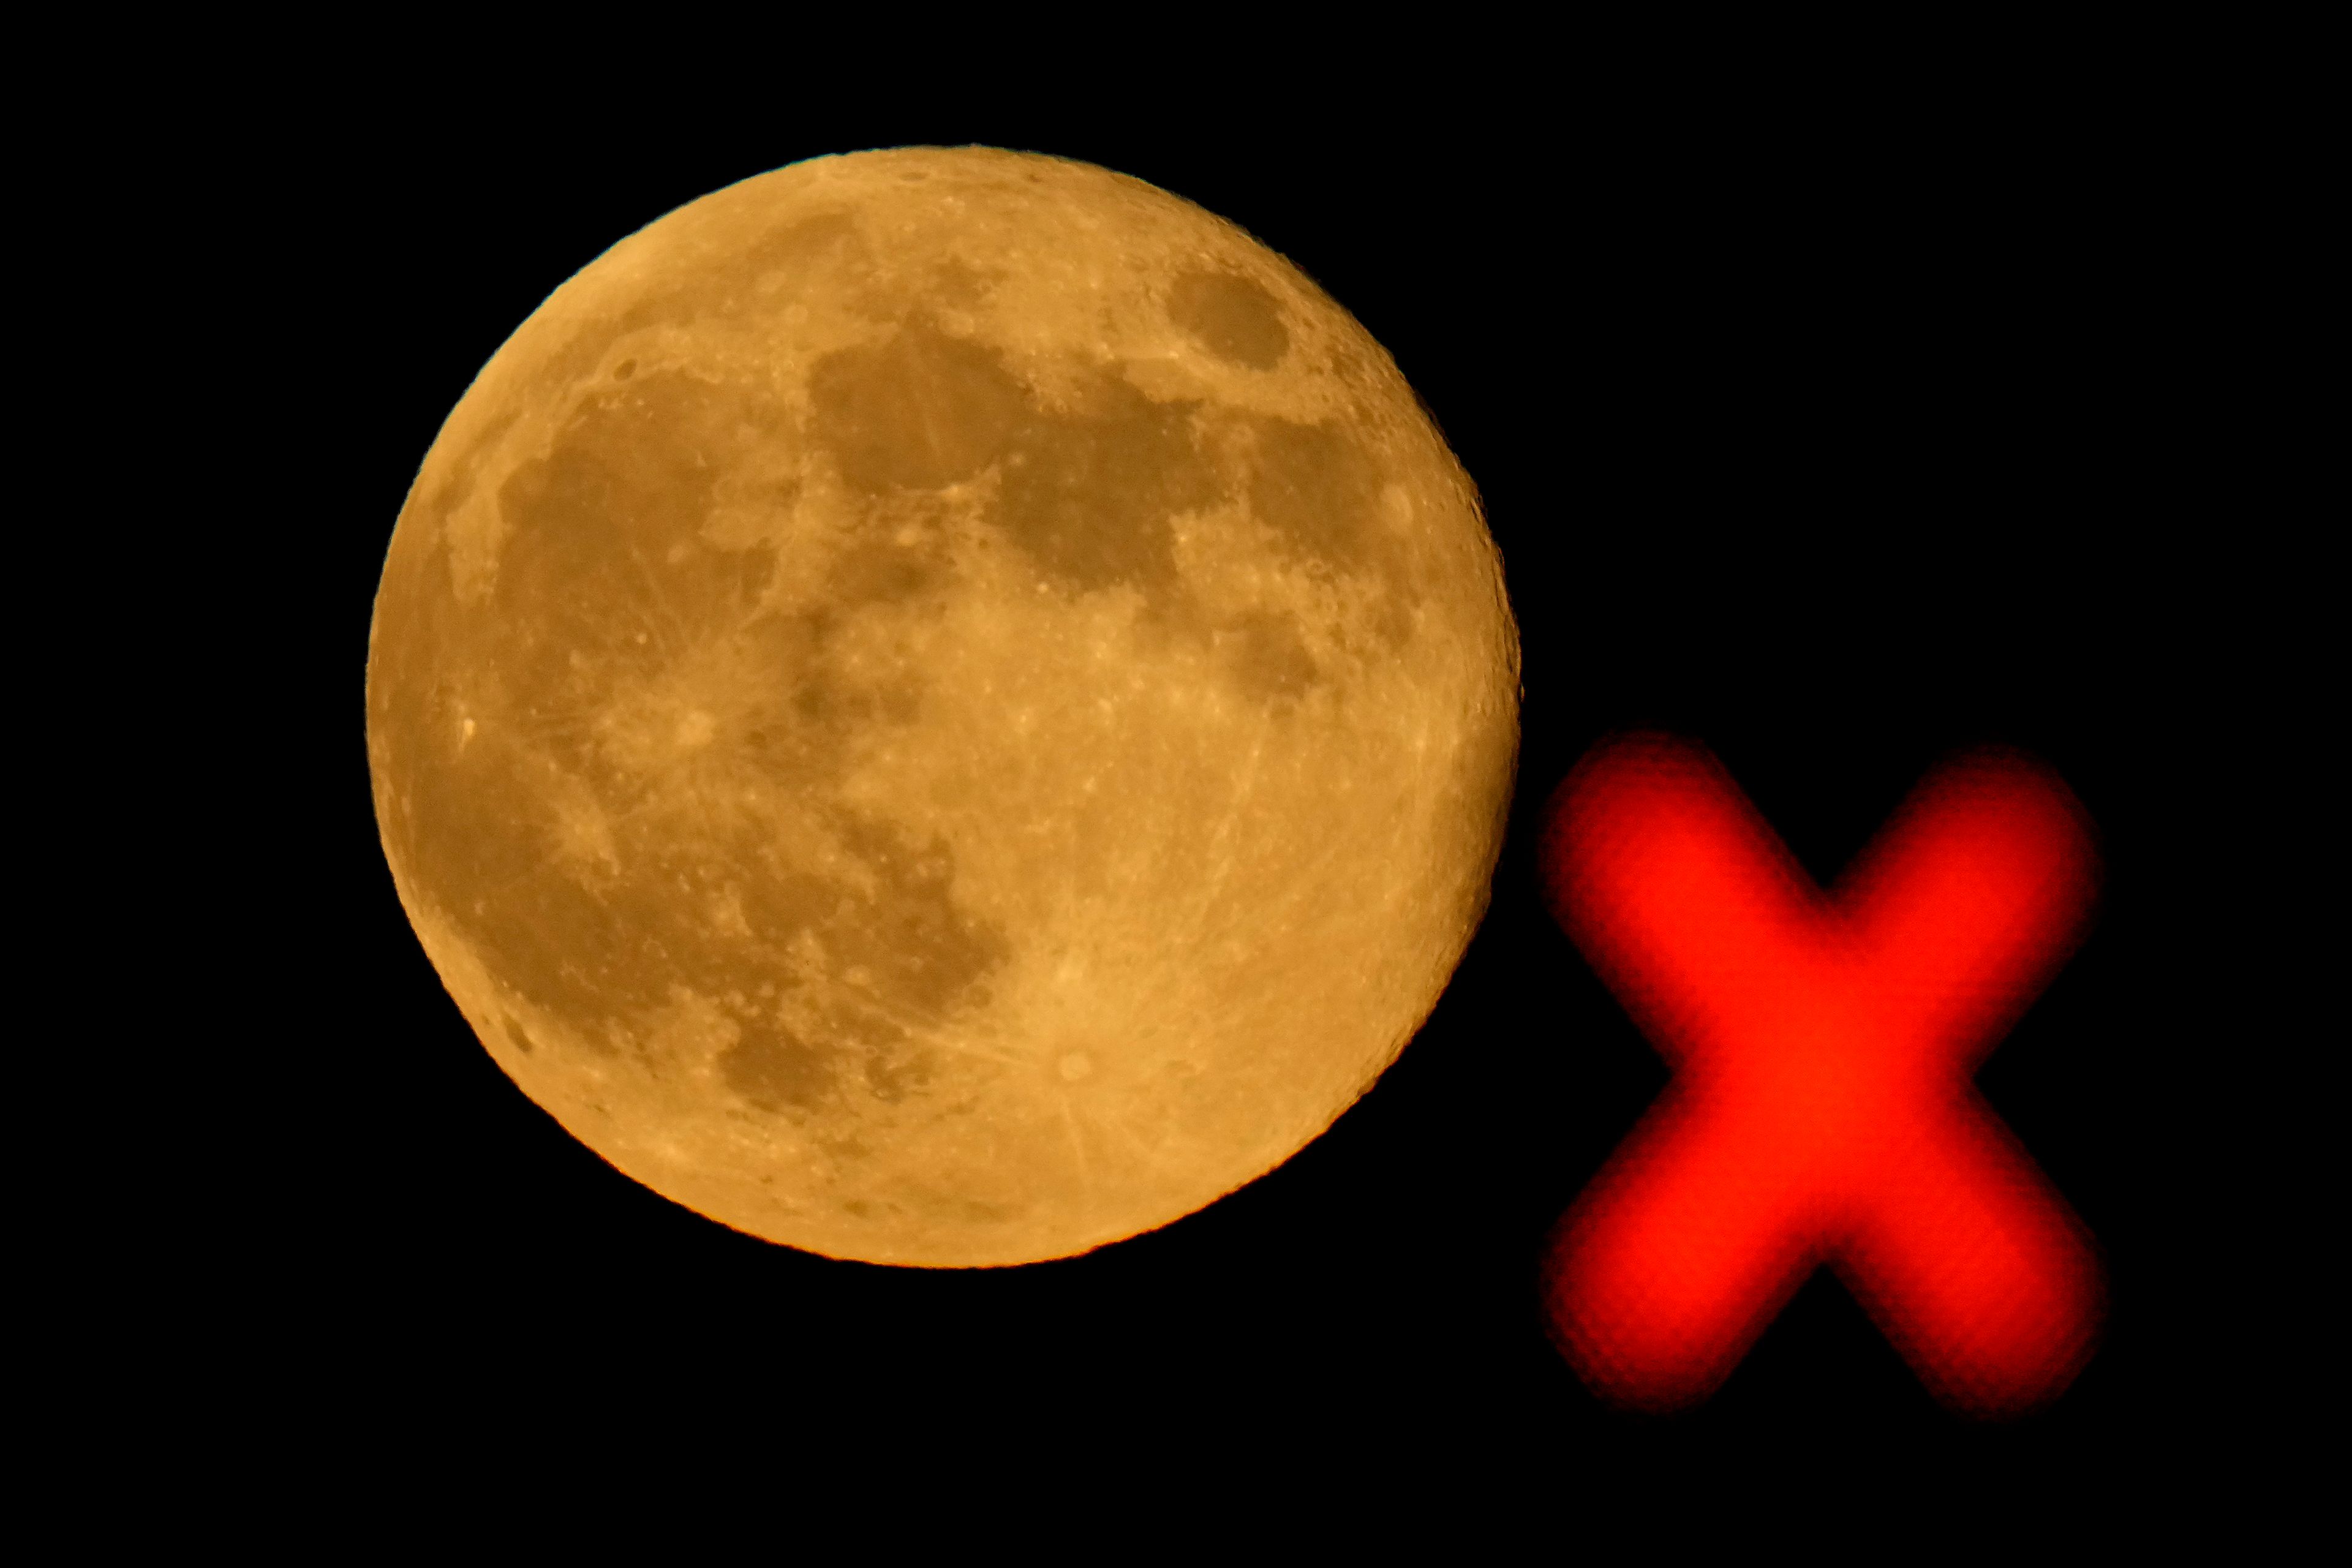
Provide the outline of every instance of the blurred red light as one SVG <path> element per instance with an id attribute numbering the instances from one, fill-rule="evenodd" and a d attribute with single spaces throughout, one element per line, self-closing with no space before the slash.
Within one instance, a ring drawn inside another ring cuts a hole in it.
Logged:
<path id="1" fill-rule="evenodd" d="M 2055 1398 L 2086 1363 L 2104 1306 L 2103 1277 L 2086 1230 L 1972 1083 L 1972 1073 L 2064 962 L 2087 924 L 2098 868 L 2085 815 L 2055 774 L 2013 752 L 1970 753 L 1926 778 L 1832 892 L 1822 893 L 1709 752 L 1673 738 L 1639 735 L 1602 743 L 1562 784 L 1549 805 L 1540 857 L 1552 911 L 1675 1071 L 1667 1089 L 1563 1218 L 1546 1263 L 1546 1300 L 1557 1341 L 1580 1376 L 1602 1397 L 1636 1409 L 1674 1410 L 1708 1396 L 1817 1266 L 1832 1268 L 1937 1399 L 1971 1415 L 2015 1415 Z"/>

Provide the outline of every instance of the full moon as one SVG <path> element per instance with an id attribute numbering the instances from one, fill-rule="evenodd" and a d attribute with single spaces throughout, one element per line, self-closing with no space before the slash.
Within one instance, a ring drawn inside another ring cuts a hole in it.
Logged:
<path id="1" fill-rule="evenodd" d="M 622 241 L 555 290 L 490 359 L 439 430 L 394 529 L 371 626 L 366 731 L 380 834 L 399 897 L 431 963 L 488 1051 L 525 1094 L 620 1172 L 709 1218 L 834 1258 L 919 1266 L 1007 1265 L 1069 1256 L 1171 1223 L 1278 1165 L 1330 1125 L 1396 1057 L 1433 1008 L 1483 912 L 1511 792 L 1517 738 L 1517 637 L 1474 488 L 1385 351 L 1297 268 L 1232 225 L 1149 184 L 1081 163 L 976 148 L 889 150 L 798 163 L 692 202 Z"/>

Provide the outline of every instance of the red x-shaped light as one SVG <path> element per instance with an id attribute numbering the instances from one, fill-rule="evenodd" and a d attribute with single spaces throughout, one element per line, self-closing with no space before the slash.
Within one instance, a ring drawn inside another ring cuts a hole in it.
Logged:
<path id="1" fill-rule="evenodd" d="M 2061 966 L 2086 926 L 2097 866 L 2084 814 L 2060 779 L 2021 755 L 1986 752 L 1961 758 L 1926 779 L 1831 893 L 1821 892 L 1713 757 L 1698 746 L 1634 735 L 1596 748 L 1554 795 L 1540 851 L 1552 911 L 1675 1071 L 1669 1087 L 1563 1218 L 1547 1264 L 1547 1301 L 1559 1343 L 1581 1376 L 1604 1397 L 1642 1409 L 1676 1409 L 1710 1394 L 1817 1266 L 1832 1268 L 1937 1397 L 1970 1415 L 2014 1415 L 2056 1396 L 2087 1360 L 2103 1306 L 2102 1274 L 2085 1231 L 2060 1194 L 1971 1085 L 1972 1072 Z"/>

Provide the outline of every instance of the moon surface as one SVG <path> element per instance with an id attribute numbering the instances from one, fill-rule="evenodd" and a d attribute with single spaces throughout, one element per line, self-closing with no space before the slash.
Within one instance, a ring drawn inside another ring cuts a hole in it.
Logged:
<path id="1" fill-rule="evenodd" d="M 797 163 L 694 201 L 618 244 L 552 293 L 485 365 L 429 450 L 394 531 L 371 628 L 368 744 L 381 836 L 399 896 L 433 964 L 489 1053 L 530 1099 L 627 1176 L 726 1226 L 831 1257 L 930 1267 L 1014 1264 L 1071 1255 L 1170 1223 L 1275 1167 L 1327 1128 L 1390 1064 L 1433 1007 L 1483 912 L 1510 795 L 1517 737 L 1517 637 L 1474 489 L 1385 352 L 1300 271 L 1233 226 L 1139 181 L 1075 162 L 976 148 L 873 152 Z"/>

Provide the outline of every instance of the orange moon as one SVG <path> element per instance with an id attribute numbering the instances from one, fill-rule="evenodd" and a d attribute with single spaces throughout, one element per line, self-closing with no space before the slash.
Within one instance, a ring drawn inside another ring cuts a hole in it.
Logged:
<path id="1" fill-rule="evenodd" d="M 620 242 L 557 289 L 492 357 L 440 429 L 394 526 L 371 628 L 366 724 L 378 822 L 397 892 L 430 961 L 485 1047 L 522 1091 L 619 1171 L 698 1213 L 763 1238 L 839 1258 L 923 1266 L 1008 1265 L 1072 1255 L 1167 1224 L 1271 1170 L 1324 1131 L 1391 1063 L 1436 1004 L 1483 911 L 1509 799 L 1517 739 L 1518 639 L 1474 489 L 1387 353 L 1300 271 L 1227 222 L 1139 181 L 1076 162 L 974 148 L 872 152 L 797 163 L 696 200 Z"/>

